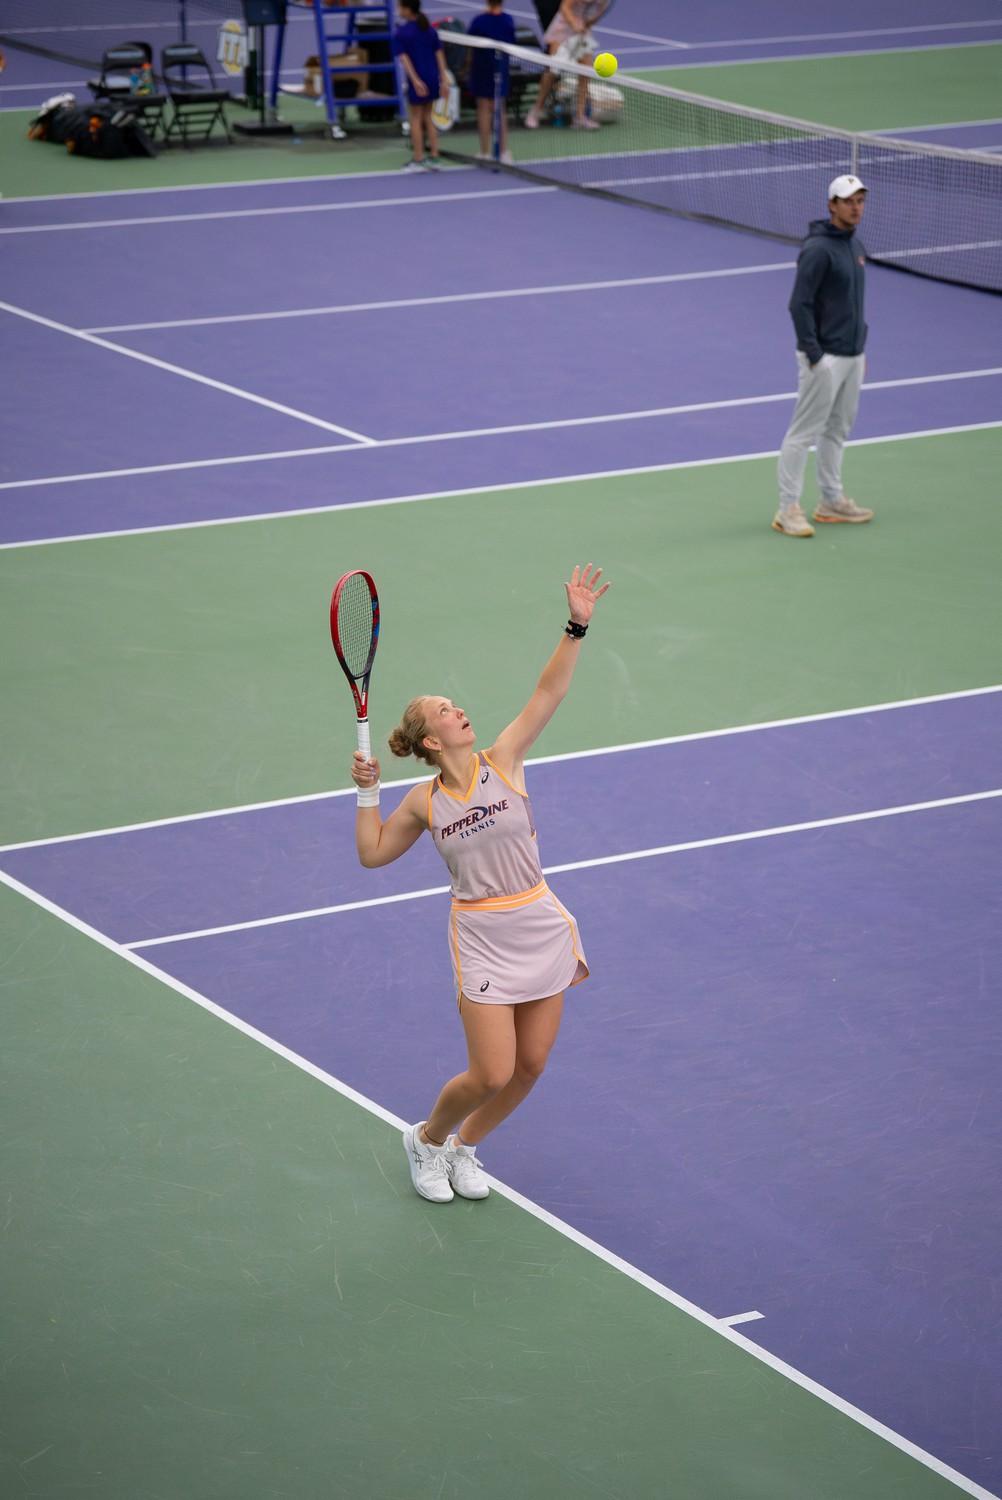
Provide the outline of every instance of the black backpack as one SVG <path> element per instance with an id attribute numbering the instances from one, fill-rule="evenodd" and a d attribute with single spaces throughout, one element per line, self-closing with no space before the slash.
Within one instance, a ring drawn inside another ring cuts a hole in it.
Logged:
<path id="1" fill-rule="evenodd" d="M 134 156 L 157 156 L 157 148 L 140 123 L 136 113 L 127 103 L 103 100 L 89 105 L 78 105 L 71 95 L 48 103 L 29 125 L 29 138 L 64 144 L 69 152 L 83 156 L 110 159 Z"/>

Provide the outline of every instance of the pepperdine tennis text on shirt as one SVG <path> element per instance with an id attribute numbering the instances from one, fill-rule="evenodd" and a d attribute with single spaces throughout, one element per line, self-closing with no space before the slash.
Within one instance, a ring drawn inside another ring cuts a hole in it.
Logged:
<path id="1" fill-rule="evenodd" d="M 493 826 L 493 815 L 508 810 L 508 801 L 506 797 L 502 801 L 486 805 L 477 805 L 464 817 L 441 829 L 440 836 L 442 840 L 459 831 L 461 837 L 466 837 L 473 831 L 479 832 L 483 827 Z"/>

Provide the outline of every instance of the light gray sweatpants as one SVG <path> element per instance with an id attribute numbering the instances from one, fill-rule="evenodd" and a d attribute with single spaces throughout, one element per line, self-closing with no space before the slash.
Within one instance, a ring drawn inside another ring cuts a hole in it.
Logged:
<path id="1" fill-rule="evenodd" d="M 799 373 L 798 398 L 792 419 L 781 448 L 778 467 L 780 507 L 786 508 L 800 503 L 809 448 L 816 446 L 818 487 L 824 500 L 836 500 L 843 494 L 841 471 L 844 444 L 856 418 L 866 356 L 840 356 L 825 353 L 813 370 L 802 350 L 796 353 Z"/>

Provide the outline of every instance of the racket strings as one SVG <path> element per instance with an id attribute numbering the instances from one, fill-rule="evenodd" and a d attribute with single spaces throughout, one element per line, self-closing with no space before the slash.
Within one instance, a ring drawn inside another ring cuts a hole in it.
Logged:
<path id="1" fill-rule="evenodd" d="M 345 665 L 352 676 L 358 678 L 364 676 L 371 664 L 375 640 L 373 600 L 365 579 L 357 573 L 347 580 L 338 600 L 337 629 Z"/>

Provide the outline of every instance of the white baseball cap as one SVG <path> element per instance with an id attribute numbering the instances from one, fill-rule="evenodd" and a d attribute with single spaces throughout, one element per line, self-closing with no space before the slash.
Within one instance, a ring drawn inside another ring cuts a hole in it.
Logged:
<path id="1" fill-rule="evenodd" d="M 836 178 L 830 183 L 828 191 L 828 200 L 848 198 L 857 192 L 868 191 L 858 177 L 851 175 L 844 175 Z"/>

